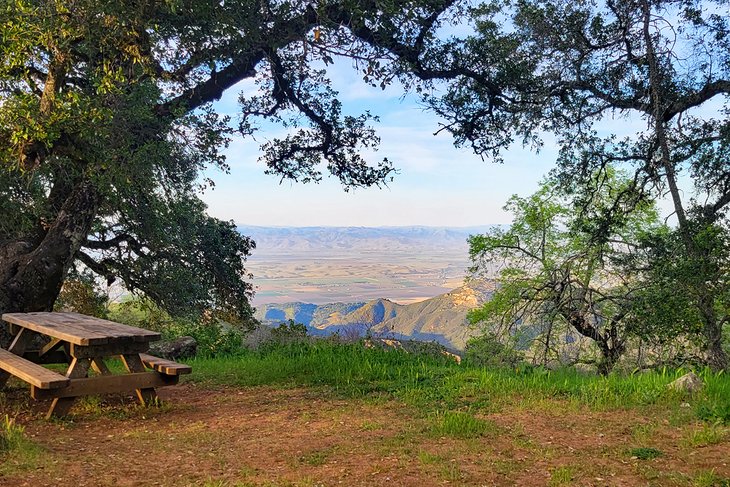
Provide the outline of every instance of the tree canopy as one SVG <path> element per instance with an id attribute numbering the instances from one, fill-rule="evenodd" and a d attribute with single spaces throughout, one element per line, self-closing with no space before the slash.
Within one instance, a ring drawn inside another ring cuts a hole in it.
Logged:
<path id="1" fill-rule="evenodd" d="M 50 309 L 69 270 L 79 265 L 111 281 L 120 278 L 128 289 L 143 293 L 173 313 L 219 312 L 243 322 L 252 317 L 248 301 L 252 290 L 243 264 L 255 243 L 238 233 L 233 223 L 209 217 L 198 193 L 214 181 L 203 177 L 204 168 L 228 170 L 223 152 L 235 132 L 249 136 L 256 128 L 256 119 L 269 119 L 290 127 L 289 135 L 262 146 L 263 159 L 270 173 L 298 181 L 320 180 L 323 166 L 347 188 L 382 184 L 394 170 L 388 159 L 370 164 L 360 154 L 360 149 L 377 146 L 378 138 L 368 124 L 371 114 L 345 115 L 323 69 L 337 55 L 349 57 L 374 82 L 386 82 L 378 64 L 403 45 L 419 51 L 431 41 L 440 16 L 453 1 L 378 2 L 349 0 L 328 2 L 167 0 L 121 1 L 91 0 L 16 0 L 0 7 L 0 185 L 0 312 Z M 257 91 L 240 95 L 241 115 L 237 128 L 228 117 L 216 113 L 210 104 L 245 78 L 257 81 Z"/>
<path id="2" fill-rule="evenodd" d="M 497 159 L 517 141 L 539 150 L 545 133 L 555 134 L 561 149 L 555 178 L 566 190 L 581 197 L 587 212 L 609 171 L 618 166 L 630 174 L 631 186 L 584 223 L 599 241 L 644 203 L 668 195 L 677 221 L 676 236 L 666 238 L 652 265 L 665 285 L 655 296 L 681 284 L 702 325 L 709 364 L 721 369 L 729 364 L 721 345 L 723 327 L 728 321 L 728 288 L 721 277 L 727 268 L 727 208 L 730 203 L 730 124 L 727 100 L 730 89 L 730 20 L 727 0 L 540 1 L 470 2 L 459 0 L 326 0 L 321 2 L 224 0 L 16 0 L 0 6 L 0 212 L 0 312 L 50 309 L 69 270 L 80 264 L 108 280 L 119 279 L 176 313 L 199 313 L 204 309 L 249 319 L 251 289 L 243 263 L 255 244 L 237 233 L 233 224 L 208 217 L 198 191 L 213 183 L 202 176 L 205 168 L 227 169 L 223 151 L 233 134 L 252 135 L 261 119 L 286 125 L 287 135 L 262 146 L 262 160 L 271 174 L 298 181 L 317 181 L 329 172 L 347 188 L 385 183 L 395 170 L 389 160 L 365 161 L 360 150 L 378 145 L 372 114 L 348 115 L 327 79 L 326 66 L 345 56 L 370 84 L 384 86 L 396 79 L 421 95 L 459 145 L 470 145 L 476 153 Z M 257 90 L 241 94 L 238 124 L 214 111 L 211 103 L 246 78 L 257 82 Z M 624 119 L 641 124 L 632 137 L 620 138 L 604 132 L 606 120 Z M 693 191 L 689 198 L 682 191 L 683 178 L 692 179 Z M 680 273 L 674 259 L 693 264 Z M 452 21 L 467 29 L 443 30 Z"/>
<path id="3" fill-rule="evenodd" d="M 514 195 L 504 208 L 514 216 L 508 231 L 496 226 L 488 234 L 472 236 L 469 240 L 474 272 L 490 274 L 498 269 L 499 286 L 491 300 L 470 314 L 471 322 L 484 323 L 491 332 L 513 333 L 523 325 L 537 329 L 541 345 L 538 359 L 545 363 L 559 359 L 567 327 L 590 340 L 598 350 L 598 359 L 593 360 L 601 373 L 609 373 L 626 349 L 630 329 L 635 327 L 634 300 L 645 284 L 636 262 L 645 260 L 645 251 L 636 243 L 662 230 L 655 206 L 647 202 L 635 207 L 623 221 L 615 223 L 598 239 L 593 231 L 596 217 L 614 202 L 618 193 L 630 191 L 632 181 L 616 175 L 611 171 L 598 192 L 594 193 L 587 212 L 581 211 L 582 195 L 567 194 L 553 181 L 545 180 L 537 192 L 525 199 Z"/>
<path id="4" fill-rule="evenodd" d="M 481 78 L 473 75 L 462 76 L 449 83 L 444 95 L 428 99 L 434 110 L 445 118 L 445 128 L 454 134 L 458 143 L 470 144 L 477 153 L 498 157 L 515 139 L 539 149 L 544 133 L 554 134 L 561 149 L 556 174 L 562 185 L 585 196 L 586 208 L 602 179 L 595 174 L 618 167 L 628 171 L 633 180 L 632 191 L 616 194 L 615 205 L 609 205 L 601 215 L 594 215 L 593 230 L 599 236 L 608 232 L 614 221 L 621 221 L 635 206 L 630 203 L 669 197 L 677 223 L 674 253 L 658 252 L 665 260 L 653 262 L 655 269 L 678 268 L 666 259 L 692 263 L 690 272 L 665 273 L 657 282 L 664 282 L 665 291 L 682 288 L 702 324 L 708 361 L 717 369 L 728 367 L 728 359 L 722 348 L 722 328 L 728 321 L 727 288 L 718 276 L 726 272 L 727 207 L 730 202 L 730 170 L 729 161 L 730 123 L 727 101 L 730 94 L 730 20 L 727 1 L 672 1 L 650 0 L 594 2 L 529 1 L 505 2 L 495 17 L 495 5 L 488 4 L 475 8 L 476 34 L 458 45 L 459 59 L 468 58 Z M 606 124 L 616 120 L 636 125 L 636 133 L 623 139 L 606 131 Z M 691 181 L 690 194 L 682 190 Z"/>

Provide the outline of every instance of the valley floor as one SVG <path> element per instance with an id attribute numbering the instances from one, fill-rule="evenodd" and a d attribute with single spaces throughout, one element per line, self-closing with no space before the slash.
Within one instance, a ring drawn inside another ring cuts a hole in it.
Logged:
<path id="1" fill-rule="evenodd" d="M 28 465 L 10 455 L 0 467 L 0 486 L 34 486 L 288 486 L 343 485 L 347 486 L 516 485 L 522 486 L 565 485 L 625 486 L 644 485 L 724 485 L 730 474 L 730 443 L 726 435 L 721 441 L 695 441 L 707 426 L 678 411 L 668 414 L 652 409 L 596 411 L 555 398 L 479 416 L 487 427 L 468 437 L 434 434 L 430 420 L 397 400 L 374 397 L 343 399 L 316 388 L 227 387 L 190 383 L 161 390 L 163 405 L 158 408 L 137 408 L 129 397 L 110 398 L 104 402 L 88 400 L 76 408 L 72 421 L 41 421 L 43 405 L 30 402 L 24 389 L 12 389 L 4 394 L 3 405 L 25 428 L 25 435 L 43 450 L 38 464 Z M 650 445 L 662 451 L 658 458 L 644 459 L 636 448 Z"/>

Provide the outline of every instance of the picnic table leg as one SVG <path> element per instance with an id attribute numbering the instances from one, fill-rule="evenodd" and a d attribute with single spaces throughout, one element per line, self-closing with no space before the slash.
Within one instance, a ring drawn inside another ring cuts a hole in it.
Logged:
<path id="1" fill-rule="evenodd" d="M 33 339 L 34 332 L 24 328 L 20 328 L 18 332 L 16 333 L 12 342 L 7 350 L 17 355 L 21 356 L 25 353 L 26 349 Z M 10 373 L 0 369 L 0 388 L 3 388 L 10 376 Z"/>
<path id="2" fill-rule="evenodd" d="M 71 379 L 83 378 L 87 376 L 89 368 L 91 364 L 91 359 L 85 358 L 78 358 L 74 357 L 67 371 L 66 376 Z M 46 419 L 49 419 L 53 416 L 65 416 L 70 409 L 75 399 L 76 398 L 71 397 L 65 398 L 55 398 L 52 403 L 47 414 Z"/>
<path id="3" fill-rule="evenodd" d="M 94 370 L 101 375 L 111 375 L 111 371 L 108 368 L 102 357 L 97 357 L 92 359 L 91 365 Z"/>
<path id="4" fill-rule="evenodd" d="M 128 371 L 131 373 L 145 372 L 145 368 L 139 354 L 125 354 L 121 356 L 124 364 Z M 154 388 L 146 388 L 144 389 L 135 389 L 139 400 L 142 405 L 150 405 L 158 398 Z"/>

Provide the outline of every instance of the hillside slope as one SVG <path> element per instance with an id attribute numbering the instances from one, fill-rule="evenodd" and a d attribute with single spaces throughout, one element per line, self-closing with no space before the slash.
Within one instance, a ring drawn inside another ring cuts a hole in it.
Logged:
<path id="1" fill-rule="evenodd" d="M 256 317 L 266 324 L 274 326 L 283 321 L 293 319 L 308 326 L 314 334 L 330 334 L 344 330 L 355 331 L 363 334 L 367 332 L 385 336 L 438 342 L 450 348 L 462 349 L 473 332 L 467 325 L 466 318 L 468 311 L 482 305 L 491 295 L 495 285 L 490 282 L 472 282 L 450 292 L 417 303 L 402 305 L 383 298 L 370 301 L 366 303 L 334 303 L 323 305 L 304 303 L 268 304 L 257 309 Z"/>

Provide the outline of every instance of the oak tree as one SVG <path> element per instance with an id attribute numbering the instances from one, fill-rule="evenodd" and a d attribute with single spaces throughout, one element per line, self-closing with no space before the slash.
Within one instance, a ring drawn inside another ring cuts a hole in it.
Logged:
<path id="1" fill-rule="evenodd" d="M 67 275 L 74 269 L 94 273 L 110 282 L 120 279 L 127 289 L 144 294 L 174 314 L 218 313 L 235 322 L 251 320 L 249 301 L 252 291 L 244 263 L 255 243 L 238 233 L 233 223 L 209 217 L 198 193 L 212 184 L 203 169 L 228 170 L 223 152 L 234 133 L 250 135 L 261 118 L 287 125 L 289 135 L 262 146 L 262 159 L 271 174 L 300 181 L 320 180 L 323 170 L 340 179 L 346 188 L 382 184 L 394 170 L 387 158 L 374 164 L 364 160 L 359 150 L 377 145 L 378 138 L 368 123 L 372 116 L 345 114 L 323 70 L 337 56 L 346 56 L 369 77 L 381 81 L 378 63 L 406 44 L 417 50 L 432 40 L 441 15 L 453 5 L 450 1 L 379 2 L 352 0 L 313 2 L 278 0 L 16 0 L 0 5 L 0 285 L 0 313 L 50 310 Z M 236 121 L 215 112 L 211 104 L 227 90 L 248 79 L 258 85 L 240 96 L 241 114 Z"/>

